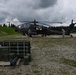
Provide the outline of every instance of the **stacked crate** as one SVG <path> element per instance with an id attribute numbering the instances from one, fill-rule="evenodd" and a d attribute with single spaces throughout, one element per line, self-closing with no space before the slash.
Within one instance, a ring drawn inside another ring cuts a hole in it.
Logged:
<path id="1" fill-rule="evenodd" d="M 30 47 L 31 49 L 30 42 L 28 41 L 23 40 L 19 40 L 15 41 L 17 40 L 10 41 L 6 40 L 7 41 L 0 41 L 0 61 L 4 61 L 2 60 L 6 61 L 4 60 L 9 61 L 11 60 L 17 56 L 19 56 L 19 58 L 23 59 L 25 64 L 28 64 L 31 60 L 31 56 Z"/>

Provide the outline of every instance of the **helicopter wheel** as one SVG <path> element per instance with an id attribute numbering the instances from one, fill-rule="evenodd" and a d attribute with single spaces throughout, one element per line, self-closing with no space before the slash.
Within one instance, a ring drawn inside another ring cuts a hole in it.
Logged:
<path id="1" fill-rule="evenodd" d="M 32 37 L 32 35 L 30 34 L 27 35 L 30 37 Z"/>
<path id="2" fill-rule="evenodd" d="M 73 36 L 74 35 L 70 35 L 72 39 Z"/>
<path id="3" fill-rule="evenodd" d="M 22 34 L 25 36 L 25 33 Z"/>

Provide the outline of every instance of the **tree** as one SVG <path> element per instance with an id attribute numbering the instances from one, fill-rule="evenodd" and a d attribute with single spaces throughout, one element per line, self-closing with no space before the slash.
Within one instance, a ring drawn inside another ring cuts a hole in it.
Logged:
<path id="1" fill-rule="evenodd" d="M 17 27 L 13 24 L 11 24 L 11 27 L 13 28 Z"/>
<path id="2" fill-rule="evenodd" d="M 6 24 L 3 24 L 3 27 L 7 27 Z"/>

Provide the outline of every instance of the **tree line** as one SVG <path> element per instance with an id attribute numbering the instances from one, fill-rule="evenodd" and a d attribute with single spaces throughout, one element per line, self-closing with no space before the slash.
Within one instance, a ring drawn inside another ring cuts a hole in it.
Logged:
<path id="1" fill-rule="evenodd" d="M 52 30 L 61 31 L 61 29 L 67 30 L 69 27 L 67 26 L 59 26 L 55 27 L 51 27 Z M 2 27 L 9 27 L 16 28 L 16 25 L 11 23 L 10 25 L 10 22 L 8 26 L 5 24 L 1 25 Z M 76 32 L 76 27 L 75 25 L 72 31 L 73 33 Z"/>
<path id="2" fill-rule="evenodd" d="M 10 27 L 15 28 L 16 26 L 16 25 L 11 23 L 12 24 L 10 24 L 7 26 L 6 24 L 0 25 L 3 27 Z"/>
<path id="3" fill-rule="evenodd" d="M 52 30 L 61 31 L 61 29 L 67 30 L 69 27 L 67 26 L 60 26 L 56 27 L 51 27 Z M 73 33 L 76 32 L 76 27 L 75 25 L 72 31 Z"/>

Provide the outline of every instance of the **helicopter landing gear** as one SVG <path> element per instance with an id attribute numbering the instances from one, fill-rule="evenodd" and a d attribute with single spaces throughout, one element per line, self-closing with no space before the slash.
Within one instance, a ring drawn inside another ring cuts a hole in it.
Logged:
<path id="1" fill-rule="evenodd" d="M 25 36 L 25 33 L 22 34 Z"/>
<path id="2" fill-rule="evenodd" d="M 72 39 L 73 36 L 74 35 L 70 35 Z"/>
<path id="3" fill-rule="evenodd" d="M 31 37 L 32 37 L 31 30 L 29 28 L 28 32 L 28 36 Z"/>
<path id="4" fill-rule="evenodd" d="M 32 37 L 32 35 L 30 34 L 27 35 L 30 37 Z"/>
<path id="5" fill-rule="evenodd" d="M 42 37 L 46 36 L 46 34 L 42 34 Z"/>

